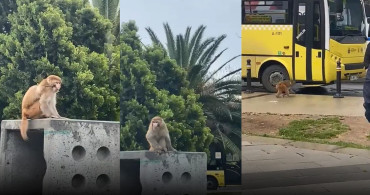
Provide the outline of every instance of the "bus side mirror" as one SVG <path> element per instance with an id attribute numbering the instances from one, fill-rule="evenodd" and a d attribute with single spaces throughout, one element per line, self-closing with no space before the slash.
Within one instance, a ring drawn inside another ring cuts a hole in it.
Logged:
<path id="1" fill-rule="evenodd" d="M 336 13 L 342 13 L 343 11 L 343 0 L 335 0 L 336 8 Z"/>

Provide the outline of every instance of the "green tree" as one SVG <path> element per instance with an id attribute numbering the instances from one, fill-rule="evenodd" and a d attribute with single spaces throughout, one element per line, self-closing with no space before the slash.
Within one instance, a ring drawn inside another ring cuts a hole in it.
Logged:
<path id="1" fill-rule="evenodd" d="M 113 23 L 118 15 L 119 11 L 119 0 L 92 0 L 92 3 L 94 7 L 98 8 L 100 13 L 106 18 L 107 18 Z"/>
<path id="2" fill-rule="evenodd" d="M 58 101 L 57 108 L 60 114 L 69 118 L 109 120 L 119 120 L 119 83 L 119 47 L 109 46 L 112 53 L 112 59 L 108 58 L 106 54 L 94 51 L 101 51 L 105 46 L 102 41 L 99 49 L 94 43 L 94 36 L 103 36 L 111 31 L 109 22 L 102 17 L 90 6 L 84 0 L 17 0 L 17 10 L 8 16 L 11 26 L 10 34 L 0 34 L 0 109 L 3 108 L 2 119 L 20 118 L 20 110 L 22 97 L 28 87 L 40 81 L 45 74 L 57 74 L 63 79 L 62 89 L 58 94 Z M 77 26 L 84 26 L 85 30 L 97 28 L 104 30 L 80 37 L 74 35 Z M 90 20 L 97 21 L 90 24 Z M 93 17 L 86 20 L 82 18 Z"/>
<path id="3" fill-rule="evenodd" d="M 0 3 L 0 33 L 9 33 L 10 31 L 11 26 L 7 16 L 12 13 L 17 9 L 16 4 L 16 0 L 1 0 Z"/>
<path id="4" fill-rule="evenodd" d="M 126 150 L 149 149 L 145 136 L 148 126 L 152 117 L 158 115 L 164 118 L 168 127 L 173 144 L 176 149 L 182 151 L 203 151 L 209 153 L 208 145 L 212 142 L 213 137 L 208 127 L 206 127 L 206 118 L 203 114 L 202 105 L 197 102 L 199 96 L 194 93 L 194 91 L 187 88 L 186 73 L 182 68 L 176 65 L 174 61 L 169 59 L 162 49 L 154 47 L 143 49 L 136 33 L 138 29 L 133 21 L 123 24 L 121 39 L 121 85 L 123 89 L 121 92 L 121 150 Z M 160 78 L 165 78 L 164 74 L 174 74 L 178 77 L 180 84 L 176 84 L 179 88 L 170 92 L 169 90 L 156 88 L 161 84 Z M 160 74 L 156 70 L 158 64 L 169 68 L 161 69 Z"/>
<path id="5" fill-rule="evenodd" d="M 98 9 L 101 15 L 110 20 L 113 25 L 112 32 L 112 33 L 116 38 L 116 42 L 117 44 L 119 40 L 120 26 L 120 10 L 119 5 L 120 1 L 118 0 L 92 0 L 92 5 Z"/>
<path id="6" fill-rule="evenodd" d="M 190 87 L 194 89 L 196 93 L 200 95 L 199 101 L 204 104 L 203 108 L 207 118 L 207 125 L 211 128 L 212 132 L 215 137 L 215 143 L 221 144 L 223 148 L 235 154 L 240 156 L 241 124 L 241 99 L 240 101 L 241 85 L 240 78 L 236 77 L 239 73 L 241 68 L 223 73 L 228 64 L 240 56 L 240 55 L 235 56 L 212 71 L 211 68 L 217 64 L 219 58 L 227 49 L 217 52 L 217 50 L 222 41 L 226 38 L 226 35 L 222 35 L 216 38 L 212 37 L 203 40 L 203 34 L 206 28 L 202 25 L 196 29 L 195 33 L 191 36 L 191 27 L 187 27 L 185 35 L 181 34 L 174 36 L 169 25 L 165 22 L 164 27 L 166 35 L 167 43 L 165 47 L 151 28 L 146 28 L 154 44 L 166 51 L 171 58 L 176 60 L 177 64 L 187 70 L 187 79 L 190 83 Z"/>

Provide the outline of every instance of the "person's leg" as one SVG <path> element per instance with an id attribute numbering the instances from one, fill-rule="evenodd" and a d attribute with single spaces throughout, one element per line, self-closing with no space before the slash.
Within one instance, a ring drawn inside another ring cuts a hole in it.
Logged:
<path id="1" fill-rule="evenodd" d="M 370 72 L 368 71 L 367 70 L 366 76 L 365 83 L 364 81 L 363 91 L 364 103 L 363 105 L 365 109 L 365 116 L 369 123 L 370 121 Z"/>

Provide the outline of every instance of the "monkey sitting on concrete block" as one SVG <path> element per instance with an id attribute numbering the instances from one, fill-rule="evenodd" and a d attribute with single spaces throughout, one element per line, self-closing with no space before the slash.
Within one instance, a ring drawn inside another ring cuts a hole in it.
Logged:
<path id="1" fill-rule="evenodd" d="M 59 91 L 61 87 L 62 82 L 61 78 L 55 75 L 51 75 L 42 80 L 40 84 L 32 86 L 28 89 L 23 98 L 22 103 L 22 119 L 20 127 L 21 137 L 22 135 L 23 140 L 28 140 L 27 132 L 28 128 L 28 119 L 51 118 L 62 118 L 57 111 L 56 106 L 56 95 Z"/>
<path id="2" fill-rule="evenodd" d="M 169 132 L 166 125 L 164 121 L 161 117 L 157 116 L 153 118 L 152 117 L 146 136 L 146 138 L 150 146 L 150 147 L 149 151 L 153 151 L 159 153 L 170 151 L 176 151 L 172 146 L 169 134 Z"/>

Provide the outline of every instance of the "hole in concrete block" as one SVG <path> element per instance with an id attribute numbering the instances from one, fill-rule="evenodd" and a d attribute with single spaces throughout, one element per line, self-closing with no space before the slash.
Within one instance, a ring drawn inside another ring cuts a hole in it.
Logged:
<path id="1" fill-rule="evenodd" d="M 142 187 L 140 177 L 140 159 L 120 159 L 120 190 L 124 192 L 129 192 L 132 194 L 141 194 L 142 190 Z M 151 186 L 147 186 L 148 188 Z"/>
<path id="2" fill-rule="evenodd" d="M 3 137 L 6 139 L 4 145 L 6 150 L 0 152 L 1 153 L 0 158 L 5 157 L 2 169 L 8 170 L 6 175 L 0 171 L 0 177 L 4 177 L 4 183 L 0 183 L 0 194 L 42 194 L 43 188 L 43 178 L 46 171 L 46 162 L 44 156 L 44 135 L 43 131 L 29 129 L 28 133 L 29 141 L 24 141 L 21 137 L 19 131 L 5 130 L 6 136 Z"/>
<path id="3" fill-rule="evenodd" d="M 171 181 L 173 176 L 172 175 L 170 172 L 167 172 L 163 173 L 162 177 L 162 181 L 165 183 L 167 183 Z"/>
<path id="4" fill-rule="evenodd" d="M 82 159 L 83 159 L 86 154 L 86 149 L 85 151 L 84 147 L 80 146 L 75 146 L 72 151 L 72 156 L 74 160 L 78 161 Z"/>
<path id="5" fill-rule="evenodd" d="M 73 176 L 72 181 L 72 186 L 75 188 L 80 188 L 84 186 L 86 181 L 85 182 L 85 177 L 80 174 L 77 174 Z"/>
<path id="6" fill-rule="evenodd" d="M 181 180 L 183 183 L 188 182 L 191 180 L 191 174 L 187 172 L 184 172 L 181 176 Z"/>
<path id="7" fill-rule="evenodd" d="M 96 181 L 96 185 L 100 188 L 102 188 L 106 186 L 110 183 L 110 177 L 109 179 L 108 175 L 104 174 L 102 174 L 98 176 Z"/>
<path id="8" fill-rule="evenodd" d="M 107 156 L 108 158 L 110 154 L 110 150 L 106 147 L 102 146 L 104 147 L 100 147 L 97 152 L 97 158 L 102 161 L 103 160 L 107 158 Z"/>

